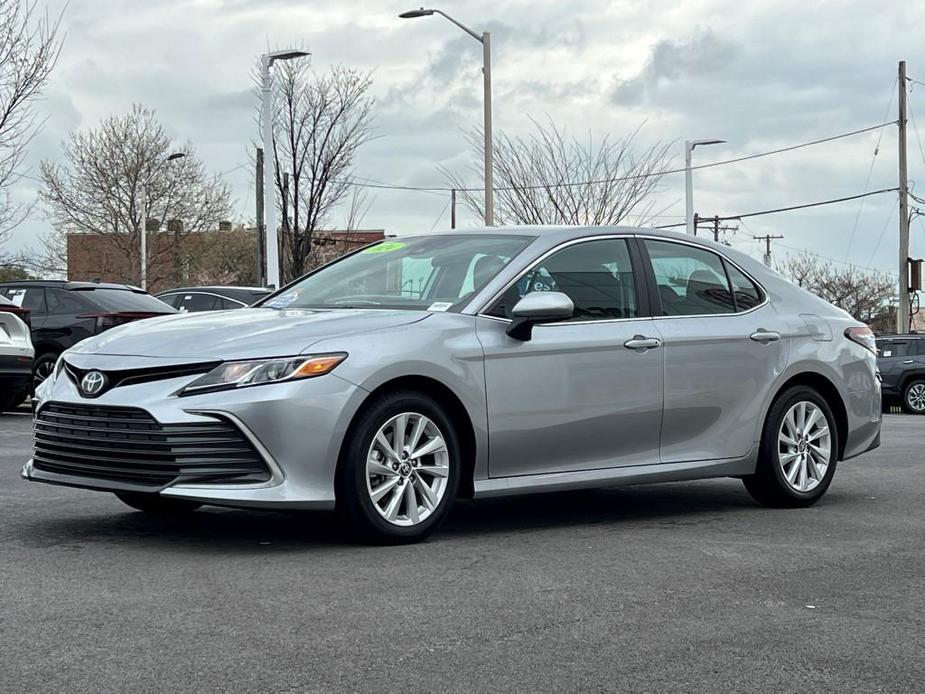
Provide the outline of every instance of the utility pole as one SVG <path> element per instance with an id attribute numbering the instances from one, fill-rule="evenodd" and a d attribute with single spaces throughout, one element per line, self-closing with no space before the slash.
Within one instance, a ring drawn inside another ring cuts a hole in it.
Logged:
<path id="1" fill-rule="evenodd" d="M 766 244 L 766 252 L 764 256 L 764 264 L 769 267 L 771 267 L 771 241 L 775 239 L 781 239 L 785 237 L 782 235 L 766 235 L 764 236 L 752 236 L 756 240 L 763 240 Z"/>
<path id="2" fill-rule="evenodd" d="M 288 206 L 289 186 L 290 176 L 288 172 L 283 172 L 282 189 L 282 228 L 283 232 L 289 232 L 288 215 Z"/>
<path id="3" fill-rule="evenodd" d="M 262 148 L 257 148 L 256 153 L 256 240 L 257 247 L 256 266 L 257 284 L 262 287 L 266 285 L 264 262 L 264 231 L 265 227 L 264 208 L 264 152 Z"/>
<path id="4" fill-rule="evenodd" d="M 898 117 L 899 205 L 899 267 L 897 321 L 897 333 L 903 334 L 910 330 L 909 319 L 910 304 L 908 263 L 909 257 L 909 227 L 906 137 L 906 80 L 906 61 L 901 60 L 898 69 L 898 97 L 899 113 Z"/>
<path id="5" fill-rule="evenodd" d="M 714 215 L 713 222 L 714 226 L 713 230 L 714 242 L 719 243 L 720 239 L 719 240 L 720 230 L 719 219 L 718 215 Z"/>
<path id="6" fill-rule="evenodd" d="M 690 234 L 696 237 L 697 236 L 697 232 L 699 228 L 700 219 L 699 214 L 695 213 L 693 215 L 693 221 L 692 226 L 688 232 Z"/>
<path id="7" fill-rule="evenodd" d="M 456 229 L 456 204 L 457 192 L 455 188 L 451 190 L 451 229 Z"/>

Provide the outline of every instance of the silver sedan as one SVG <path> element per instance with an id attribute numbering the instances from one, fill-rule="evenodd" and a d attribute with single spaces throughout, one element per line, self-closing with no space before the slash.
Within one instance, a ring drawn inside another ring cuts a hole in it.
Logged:
<path id="1" fill-rule="evenodd" d="M 819 501 L 831 483 L 838 463 L 879 445 L 880 393 L 873 336 L 867 327 L 740 252 L 689 236 L 632 228 L 517 227 L 398 237 L 356 251 L 286 286 L 251 309 L 158 317 L 115 328 L 66 351 L 37 394 L 34 455 L 22 472 L 30 480 L 113 492 L 130 506 L 149 512 L 180 513 L 208 504 L 234 507 L 334 509 L 362 538 L 389 543 L 425 537 L 445 519 L 455 499 L 710 477 L 739 477 L 758 502 L 787 508 Z"/>

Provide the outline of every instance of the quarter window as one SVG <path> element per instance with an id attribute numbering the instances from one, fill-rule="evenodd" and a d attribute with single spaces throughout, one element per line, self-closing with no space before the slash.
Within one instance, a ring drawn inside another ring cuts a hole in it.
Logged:
<path id="1" fill-rule="evenodd" d="M 538 291 L 559 291 L 569 296 L 576 307 L 572 321 L 605 320 L 638 317 L 638 307 L 629 252 L 626 239 L 603 239 L 571 245 L 555 253 L 520 277 L 486 313 L 490 315 L 511 319 L 513 306 L 528 293 Z"/>
<path id="2" fill-rule="evenodd" d="M 727 262 L 724 262 L 727 273 L 732 286 L 735 300 L 736 308 L 738 312 L 746 311 L 756 307 L 763 301 L 763 295 L 760 289 L 743 273 L 739 269 Z"/>
<path id="3" fill-rule="evenodd" d="M 732 313 L 736 309 L 721 258 L 712 252 L 679 243 L 646 240 L 646 245 L 655 277 L 663 315 L 670 316 L 723 314 Z"/>

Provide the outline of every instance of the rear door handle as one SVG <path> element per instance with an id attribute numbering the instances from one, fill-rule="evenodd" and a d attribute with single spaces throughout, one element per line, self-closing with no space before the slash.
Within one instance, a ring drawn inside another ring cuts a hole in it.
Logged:
<path id="1" fill-rule="evenodd" d="M 640 335 L 636 335 L 632 338 L 623 343 L 625 348 L 636 350 L 644 350 L 658 348 L 662 342 L 657 338 L 651 338 Z"/>
<path id="2" fill-rule="evenodd" d="M 911 364 L 915 363 L 913 359 L 909 359 L 902 362 L 902 364 Z"/>
<path id="3" fill-rule="evenodd" d="M 761 329 L 758 330 L 750 335 L 750 339 L 757 342 L 766 343 L 775 342 L 780 340 L 781 336 L 779 332 L 768 331 Z"/>

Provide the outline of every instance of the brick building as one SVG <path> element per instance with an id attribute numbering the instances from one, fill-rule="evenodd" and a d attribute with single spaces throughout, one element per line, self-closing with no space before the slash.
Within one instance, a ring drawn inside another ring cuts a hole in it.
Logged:
<path id="1" fill-rule="evenodd" d="M 232 228 L 230 223 L 223 223 L 217 231 L 182 234 L 168 224 L 168 232 L 148 232 L 148 290 L 154 293 L 175 287 L 216 284 L 257 285 L 255 229 Z M 95 281 L 124 283 L 137 285 L 139 281 L 138 251 L 129 235 L 116 239 L 108 235 L 78 233 L 67 236 L 67 255 L 68 279 L 75 281 Z M 314 233 L 312 250 L 307 269 L 312 269 L 356 248 L 385 238 L 384 230 L 361 230 L 357 231 L 319 231 Z"/>

